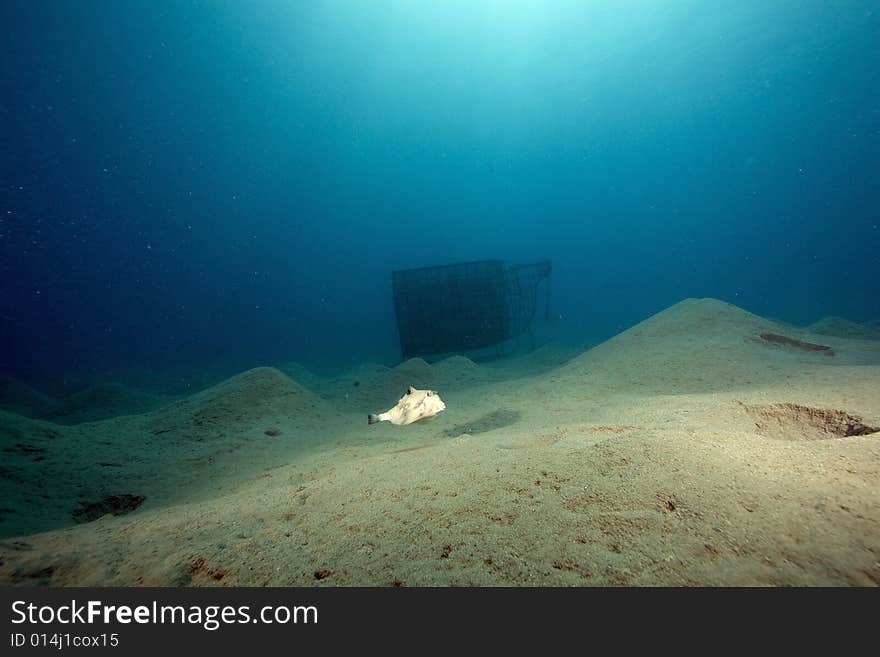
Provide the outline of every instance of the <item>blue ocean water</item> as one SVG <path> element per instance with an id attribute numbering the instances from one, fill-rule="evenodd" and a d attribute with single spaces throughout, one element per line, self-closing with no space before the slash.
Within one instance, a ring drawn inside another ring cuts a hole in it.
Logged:
<path id="1" fill-rule="evenodd" d="M 493 258 L 525 263 L 548 257 L 553 262 L 551 318 L 539 316 L 534 329 L 541 340 L 593 344 L 686 297 L 716 297 L 767 317 L 802 325 L 832 314 L 858 321 L 880 319 L 880 1 L 516 0 L 259 2 L 7 1 L 0 4 L 0 371 L 24 380 L 46 382 L 143 370 L 185 374 L 209 367 L 233 372 L 259 364 L 296 360 L 316 369 L 399 359 L 390 277 L 393 269 Z"/>

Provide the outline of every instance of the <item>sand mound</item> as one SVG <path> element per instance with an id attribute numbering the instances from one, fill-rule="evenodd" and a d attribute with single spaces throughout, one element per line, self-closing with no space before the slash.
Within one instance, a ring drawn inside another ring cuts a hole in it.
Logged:
<path id="1" fill-rule="evenodd" d="M 486 375 L 483 368 L 464 356 L 452 356 L 433 364 L 431 367 L 435 385 L 444 387 L 466 385 L 480 379 L 484 379 Z"/>
<path id="2" fill-rule="evenodd" d="M 432 366 L 421 358 L 411 358 L 403 362 L 392 368 L 391 372 L 396 375 L 406 376 L 424 380 L 429 379 L 433 374 Z"/>
<path id="3" fill-rule="evenodd" d="M 224 488 L 262 471 L 266 464 L 282 462 L 325 441 L 327 432 L 339 421 L 339 415 L 322 400 L 274 368 L 254 368 L 191 397 L 149 413 L 66 426 L 0 412 L 0 446 L 5 460 L 0 471 L 0 496 L 4 500 L 0 535 L 13 535 L 49 529 L 82 521 L 82 509 L 102 508 L 102 500 L 145 498 L 144 508 L 155 508 Z"/>
<path id="4" fill-rule="evenodd" d="M 463 374 L 480 372 L 481 368 L 477 363 L 466 357 L 461 355 L 453 355 L 436 362 L 431 366 L 435 373 L 442 372 L 452 372 L 457 376 Z"/>
<path id="5" fill-rule="evenodd" d="M 791 375 L 790 368 L 806 373 L 824 365 L 862 364 L 880 362 L 880 350 L 871 343 L 860 344 L 850 341 L 824 338 L 773 323 L 727 303 L 712 299 L 687 299 L 653 316 L 576 358 L 549 376 L 565 373 L 584 377 L 599 388 L 636 393 L 667 393 L 674 394 L 728 390 L 782 381 Z M 793 345 L 799 343 L 812 344 L 820 340 L 830 349 L 820 351 L 790 347 L 777 341 L 764 339 L 761 335 L 784 336 Z"/>
<path id="6" fill-rule="evenodd" d="M 757 332 L 775 327 L 775 323 L 748 312 L 732 304 L 711 298 L 690 298 L 682 301 L 654 315 L 623 332 L 614 339 L 630 336 L 657 338 L 679 336 L 704 338 L 712 335 L 727 334 L 732 329 L 740 332 L 745 329 Z"/>
<path id="7" fill-rule="evenodd" d="M 153 414 L 153 422 L 160 423 L 170 420 L 191 420 L 196 426 L 211 425 L 226 425 L 278 414 L 293 419 L 316 422 L 332 412 L 319 397 L 274 367 L 259 367 L 245 372 L 158 411 Z"/>
<path id="8" fill-rule="evenodd" d="M 64 398 L 58 408 L 42 417 L 61 424 L 74 424 L 101 420 L 113 417 L 143 413 L 156 409 L 170 402 L 174 398 L 136 390 L 119 383 L 105 383 L 92 386 Z"/>
<path id="9" fill-rule="evenodd" d="M 0 376 L 0 409 L 28 417 L 35 418 L 44 416 L 55 412 L 59 406 L 59 402 L 52 398 L 11 377 Z"/>

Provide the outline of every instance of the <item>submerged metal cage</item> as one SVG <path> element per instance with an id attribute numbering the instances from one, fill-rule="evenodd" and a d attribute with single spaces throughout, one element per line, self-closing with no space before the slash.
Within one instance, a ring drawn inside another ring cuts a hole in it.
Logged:
<path id="1" fill-rule="evenodd" d="M 392 285 L 401 349 L 405 359 L 418 355 L 437 354 L 478 349 L 500 343 L 527 331 L 534 316 L 537 303 L 537 284 L 551 273 L 550 260 L 528 265 L 515 265 L 498 259 L 457 264 L 392 271 Z"/>

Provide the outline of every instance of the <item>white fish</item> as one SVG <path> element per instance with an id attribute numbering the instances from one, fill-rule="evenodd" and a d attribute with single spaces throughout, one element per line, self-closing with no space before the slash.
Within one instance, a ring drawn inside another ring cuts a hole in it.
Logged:
<path id="1" fill-rule="evenodd" d="M 421 390 L 409 386 L 407 391 L 394 407 L 383 413 L 368 415 L 368 423 L 371 424 L 383 421 L 388 421 L 395 425 L 407 425 L 420 420 L 430 418 L 445 410 L 446 406 L 435 390 Z"/>

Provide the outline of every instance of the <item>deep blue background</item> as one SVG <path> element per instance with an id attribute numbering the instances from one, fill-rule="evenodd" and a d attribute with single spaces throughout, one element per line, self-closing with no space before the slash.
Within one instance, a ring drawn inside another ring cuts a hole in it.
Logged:
<path id="1" fill-rule="evenodd" d="M 833 313 L 858 320 L 880 318 L 880 46 L 880 1 L 593 1 L 334 2 L 6 2 L 0 3 L 0 301 L 0 370 L 32 381 L 77 372 L 246 366 L 293 358 L 316 367 L 397 357 L 389 274 L 391 269 L 493 257 L 526 262 L 549 256 L 554 261 L 553 325 L 540 327 L 541 335 L 579 343 L 595 342 L 687 296 L 716 296 L 766 316 L 803 324 Z"/>

